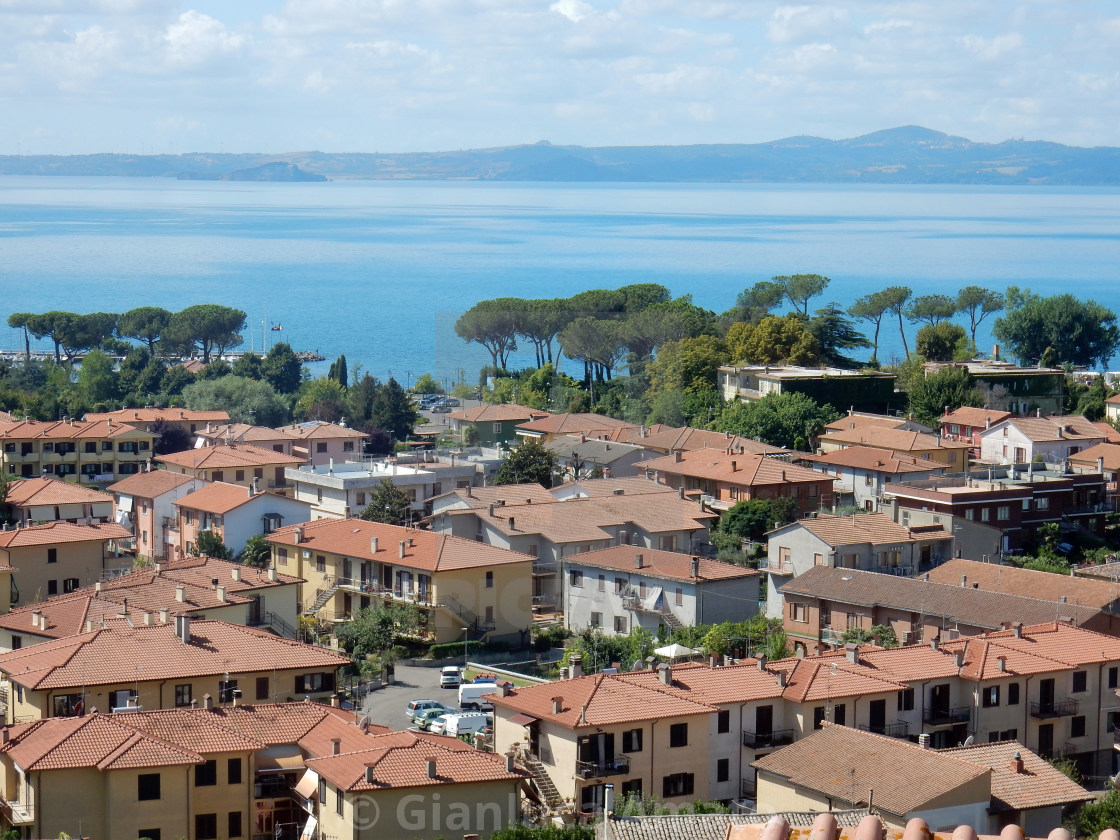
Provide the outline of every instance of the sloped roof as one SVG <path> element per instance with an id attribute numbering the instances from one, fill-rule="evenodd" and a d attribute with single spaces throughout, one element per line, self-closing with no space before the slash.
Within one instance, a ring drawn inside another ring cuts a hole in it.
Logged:
<path id="1" fill-rule="evenodd" d="M 577 434 L 584 433 L 590 435 L 622 428 L 637 428 L 634 424 L 604 415 L 592 413 L 562 413 L 519 424 L 516 428 L 520 431 L 532 434 Z"/>
<path id="2" fill-rule="evenodd" d="M 176 488 L 193 481 L 198 481 L 201 485 L 205 480 L 197 479 L 191 476 L 161 469 L 144 472 L 138 472 L 110 485 L 106 489 L 111 492 L 143 498 L 154 499 Z"/>
<path id="3" fill-rule="evenodd" d="M 127 539 L 133 537 L 130 531 L 115 523 L 74 524 L 63 521 L 60 521 L 0 532 L 0 548 L 5 549 L 70 543 Z"/>
<path id="4" fill-rule="evenodd" d="M 721 561 L 697 557 L 681 553 L 624 545 L 573 555 L 567 558 L 572 563 L 628 572 L 638 572 L 644 576 L 691 582 L 699 582 L 757 576 L 758 570 Z M 695 558 L 698 565 L 699 577 L 692 578 L 692 563 Z M 642 567 L 637 569 L 636 556 L 642 556 Z"/>
<path id="5" fill-rule="evenodd" d="M 667 474 L 714 480 L 745 486 L 808 483 L 819 483 L 833 480 L 830 475 L 760 455 L 729 453 L 725 450 L 700 449 L 645 461 L 641 466 L 645 469 Z"/>
<path id="6" fill-rule="evenodd" d="M 796 456 L 800 460 L 829 465 L 868 470 L 895 475 L 948 469 L 945 464 L 914 456 L 904 455 L 894 450 L 859 445 L 837 450 L 819 455 L 808 454 Z"/>
<path id="7" fill-rule="evenodd" d="M 115 769 L 157 767 L 200 763 L 203 759 L 200 754 L 154 736 L 143 734 L 114 717 L 99 714 L 79 717 L 49 718 L 9 729 L 9 742 L 0 749 L 26 772 L 79 768 Z"/>
<path id="8" fill-rule="evenodd" d="M 287 426 L 281 427 L 277 430 L 300 440 L 312 439 L 355 439 L 367 437 L 363 432 L 335 423 L 330 423 L 322 421 L 309 421 L 302 423 L 294 424 Z"/>
<path id="9" fill-rule="evenodd" d="M 505 422 L 513 421 L 522 422 L 548 417 L 550 412 L 530 408 L 517 404 L 505 404 L 495 405 L 485 404 L 479 406 L 449 413 L 446 418 L 466 423 Z"/>
<path id="10" fill-rule="evenodd" d="M 214 514 L 224 514 L 255 500 L 264 501 L 268 499 L 279 498 L 278 494 L 266 492 L 252 493 L 244 486 L 220 482 L 216 482 L 181 497 L 174 504 L 178 507 L 202 511 Z"/>
<path id="11" fill-rule="evenodd" d="M 1120 444 L 1105 442 L 1101 442 L 1069 456 L 1069 462 L 1097 470 L 1097 458 L 1103 459 L 1103 466 L 1106 471 L 1113 472 L 1120 471 Z"/>
<path id="12" fill-rule="evenodd" d="M 968 585 L 991 591 L 1034 597 L 1040 592 L 1056 592 L 1066 597 L 1067 603 L 1098 608 L 1110 604 L 1120 596 L 1120 592 L 1107 581 L 1071 576 L 1056 576 L 1051 573 L 959 558 L 953 558 L 929 571 L 930 581 L 960 585 L 963 576 Z"/>
<path id="13" fill-rule="evenodd" d="M 192 410 L 180 408 L 126 408 L 110 412 L 94 413 L 88 413 L 84 416 L 87 421 L 112 419 L 119 422 L 132 423 L 140 422 L 147 423 L 153 423 L 159 420 L 170 421 L 219 422 L 229 422 L 230 418 L 226 410 Z"/>
<path id="14" fill-rule="evenodd" d="M 691 663 L 675 664 L 671 666 L 671 685 L 661 684 L 659 673 L 650 669 L 622 674 L 619 678 L 645 688 L 667 692 L 695 702 L 712 706 L 780 698 L 784 690 L 774 672 L 759 668 L 756 661 L 751 660 L 740 664 L 713 667 L 705 663 Z"/>
<path id="15" fill-rule="evenodd" d="M 186 469 L 199 470 L 229 469 L 276 465 L 297 465 L 305 463 L 304 458 L 254 446 L 250 444 L 236 444 L 232 446 L 223 445 L 209 446 L 156 456 L 156 462 L 172 464 Z"/>
<path id="16" fill-rule="evenodd" d="M 544 444 L 545 448 L 557 454 L 559 458 L 567 459 L 576 454 L 583 459 L 594 463 L 608 465 L 629 455 L 646 452 L 641 445 L 594 439 L 583 439 L 572 436 L 559 436 Z"/>
<path id="17" fill-rule="evenodd" d="M 957 442 L 934 435 L 900 429 L 880 427 L 856 427 L 858 428 L 834 431 L 820 437 L 820 443 L 833 442 L 849 445 L 860 445 L 894 450 L 901 452 L 921 451 L 942 449 L 949 450 L 968 450 L 972 444 L 965 442 Z"/>
<path id="18" fill-rule="evenodd" d="M 1003 809 L 1024 810 L 1089 801 L 1093 796 L 1045 760 L 1016 741 L 998 742 L 946 749 L 939 752 L 992 770 L 991 795 Z M 1017 756 L 1022 762 L 1022 771 L 1013 766 Z"/>
<path id="19" fill-rule="evenodd" d="M 783 672 L 786 676 L 786 685 L 782 695 L 785 699 L 800 703 L 889 692 L 897 692 L 908 687 L 903 682 L 867 666 L 850 663 L 842 655 L 784 659 L 769 663 L 767 667 L 774 672 Z"/>
<path id="20" fill-rule="evenodd" d="M 1105 434 L 1091 422 L 1081 415 L 1069 415 L 1067 416 L 1035 417 L 1011 417 L 1003 422 L 1018 429 L 1025 437 L 1036 443 L 1051 442 L 1061 440 L 1095 440 L 1099 442 L 1105 440 Z"/>
<path id="21" fill-rule="evenodd" d="M 966 406 L 962 406 L 940 417 L 942 424 L 953 424 L 967 426 L 974 428 L 981 428 L 996 424 L 1013 416 L 1010 412 L 992 409 Z"/>
<path id="22" fill-rule="evenodd" d="M 778 533 L 799 527 L 807 530 L 829 545 L 834 546 L 863 544 L 880 545 L 913 542 L 917 540 L 938 539 L 948 539 L 951 535 L 943 529 L 909 528 L 894 522 L 887 514 L 877 513 L 859 513 L 846 516 L 819 514 L 814 518 L 804 519 L 777 529 L 773 533 Z"/>
<path id="23" fill-rule="evenodd" d="M 110 494 L 74 483 L 47 477 L 40 477 L 17 480 L 11 483 L 5 499 L 6 503 L 17 506 L 110 503 L 114 500 Z"/>
<path id="24" fill-rule="evenodd" d="M 670 453 L 676 451 L 684 452 L 699 449 L 730 449 L 736 452 L 742 451 L 747 454 L 765 455 L 785 453 L 785 449 L 767 444 L 747 437 L 685 426 L 687 427 L 665 427 L 658 430 L 648 430 L 646 434 L 632 441 L 649 449 Z"/>
<path id="25" fill-rule="evenodd" d="M 103 420 L 72 421 L 68 420 L 48 421 L 25 420 L 12 423 L 0 423 L 0 439 L 18 440 L 39 439 L 58 440 L 103 439 L 123 437 L 152 440 L 153 436 L 149 433 L 126 424 L 107 419 Z"/>
<path id="26" fill-rule="evenodd" d="M 913 431 L 932 431 L 932 430 L 905 417 L 861 412 L 850 412 L 844 416 L 825 425 L 826 430 L 847 430 L 866 427 L 891 428 L 901 428 Z"/>
<path id="27" fill-rule="evenodd" d="M 284 431 L 272 428 L 241 423 L 225 423 L 194 432 L 198 437 L 210 440 L 222 440 L 231 439 L 237 442 L 252 443 L 256 441 L 293 441 L 299 439 L 295 436 Z"/>

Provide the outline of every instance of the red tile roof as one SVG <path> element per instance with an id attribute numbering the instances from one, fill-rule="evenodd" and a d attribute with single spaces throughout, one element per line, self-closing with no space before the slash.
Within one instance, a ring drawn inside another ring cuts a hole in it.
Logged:
<path id="1" fill-rule="evenodd" d="M 976 407 L 962 406 L 940 418 L 942 424 L 953 424 L 975 428 L 985 428 L 998 423 L 1012 416 L 1011 412 Z"/>
<path id="2" fill-rule="evenodd" d="M 300 440 L 313 439 L 355 439 L 367 437 L 364 433 L 339 424 L 320 421 L 311 421 L 282 427 L 277 430 Z"/>
<path id="3" fill-rule="evenodd" d="M 61 717 L 44 719 L 8 729 L 10 741 L 0 748 L 6 754 L 27 773 L 40 771 L 76 768 L 96 768 L 100 770 L 157 767 L 198 764 L 203 760 L 200 754 L 154 736 L 140 733 L 120 719 L 106 715 L 90 715 L 79 717 Z"/>
<path id="4" fill-rule="evenodd" d="M 298 439 L 296 436 L 280 430 L 242 423 L 228 423 L 213 426 L 196 432 L 196 436 L 210 440 L 220 441 L 231 439 L 237 442 L 252 443 L 256 441 L 272 442 L 281 441 L 286 441 L 290 442 Z"/>
<path id="5" fill-rule="evenodd" d="M 19 440 L 37 439 L 60 440 L 101 439 L 124 437 L 152 440 L 152 435 L 125 424 L 108 420 L 87 421 L 41 421 L 29 420 L 12 423 L 0 423 L 0 439 Z"/>
<path id="6" fill-rule="evenodd" d="M 305 463 L 305 459 L 246 444 L 209 446 L 157 456 L 155 461 L 193 470 L 235 469 L 239 468 L 278 465 L 299 465 Z"/>
<path id="7" fill-rule="evenodd" d="M 1094 445 L 1070 456 L 1068 461 L 1079 466 L 1097 470 L 1097 458 L 1103 459 L 1103 469 L 1110 472 L 1120 471 L 1120 444 L 1105 442 Z"/>
<path id="8" fill-rule="evenodd" d="M 214 514 L 225 514 L 261 496 L 275 498 L 278 494 L 265 492 L 253 493 L 245 486 L 219 482 L 214 483 L 179 498 L 174 504 L 180 508 L 197 510 Z"/>
<path id="9" fill-rule="evenodd" d="M 227 412 L 223 410 L 192 410 L 180 408 L 126 408 L 110 412 L 96 413 L 86 413 L 85 420 L 104 420 L 108 419 L 128 423 L 152 423 L 159 420 L 170 421 L 219 422 L 229 422 L 230 418 Z"/>
<path id="10" fill-rule="evenodd" d="M 947 469 L 945 464 L 914 456 L 904 455 L 890 449 L 882 449 L 869 446 L 852 446 L 820 455 L 798 455 L 796 459 L 822 464 L 875 471 L 894 475 L 908 473 L 939 471 Z"/>
<path id="11" fill-rule="evenodd" d="M 705 558 L 695 558 L 699 568 L 699 578 L 692 578 L 692 556 L 687 554 L 632 546 L 616 546 L 573 555 L 567 559 L 572 563 L 628 572 L 639 572 L 645 576 L 674 580 L 699 582 L 757 576 L 759 571 L 747 567 Z M 642 556 L 642 566 L 640 570 L 636 566 L 636 556 Z"/>
<path id="12" fill-rule="evenodd" d="M 634 424 L 607 416 L 593 413 L 563 413 L 544 417 L 540 419 L 520 424 L 516 428 L 520 431 L 540 435 L 579 434 L 584 433 L 590 436 L 600 433 L 605 433 L 622 428 L 631 429 L 637 428 Z"/>
<path id="13" fill-rule="evenodd" d="M 778 454 L 787 450 L 745 437 L 728 433 L 685 427 L 664 427 L 657 430 L 647 429 L 647 433 L 628 441 L 640 445 L 648 449 L 670 453 L 676 451 L 690 451 L 698 449 L 720 449 L 759 455 Z"/>
<path id="14" fill-rule="evenodd" d="M 941 750 L 940 754 L 962 759 L 976 765 L 992 769 L 991 793 L 997 809 L 1025 810 L 1058 805 L 1063 806 L 1092 800 L 1094 796 L 1045 760 L 1016 741 L 999 742 Z M 1014 765 L 1017 757 L 1022 763 L 1022 770 Z"/>
<path id="15" fill-rule="evenodd" d="M 40 477 L 14 481 L 9 486 L 5 501 L 9 504 L 19 506 L 105 503 L 112 503 L 113 499 L 110 494 L 54 478 Z"/>
<path id="16" fill-rule="evenodd" d="M 199 481 L 200 485 L 205 481 L 191 476 L 159 469 L 146 472 L 139 472 L 106 487 L 108 491 L 141 498 L 154 499 L 178 487 L 193 481 Z"/>
<path id="17" fill-rule="evenodd" d="M 709 479 L 745 487 L 808 483 L 819 483 L 833 481 L 832 477 L 819 472 L 764 456 L 747 454 L 731 454 L 724 450 L 700 449 L 645 461 L 641 465 L 643 469 L 668 475 L 687 476 L 692 478 Z"/>
<path id="18" fill-rule="evenodd" d="M 0 532 L 0 549 L 10 549 L 23 547 L 97 541 L 102 542 L 118 539 L 127 539 L 132 537 L 131 532 L 119 525 L 111 523 L 75 524 L 61 521 Z"/>
<path id="19" fill-rule="evenodd" d="M 814 518 L 804 519 L 777 529 L 774 533 L 795 528 L 803 528 L 833 547 L 847 545 L 867 544 L 876 545 L 913 542 L 917 540 L 948 539 L 950 534 L 943 529 L 908 528 L 895 522 L 887 515 L 880 513 L 858 513 L 847 516 L 819 514 Z"/>
<path id="20" fill-rule="evenodd" d="M 1109 605 L 1120 598 L 1120 594 L 1110 582 L 1071 576 L 1056 576 L 1048 572 L 1023 569 L 1017 567 L 957 558 L 953 558 L 928 572 L 931 581 L 960 586 L 963 577 L 967 585 L 987 590 L 1035 598 L 1041 592 L 1065 595 L 1068 603 L 1098 608 Z"/>
<path id="21" fill-rule="evenodd" d="M 530 408 L 516 404 L 503 404 L 499 405 L 484 405 L 449 413 L 446 418 L 468 423 L 500 422 L 511 421 L 525 422 L 550 416 L 549 412 Z"/>
<path id="22" fill-rule="evenodd" d="M 899 429 L 879 427 L 858 427 L 853 430 L 844 430 L 834 431 L 820 437 L 820 443 L 838 443 L 850 446 L 860 445 L 894 450 L 900 452 L 949 450 L 961 451 L 971 449 L 971 443 L 953 441 L 934 435 Z"/>
<path id="23" fill-rule="evenodd" d="M 1033 417 L 1009 417 L 1005 422 L 1019 430 L 1023 435 L 1034 442 L 1052 442 L 1060 440 L 1094 440 L 1101 443 L 1105 438 L 1105 434 L 1091 422 L 1081 415 L 1069 415 L 1067 416 Z"/>

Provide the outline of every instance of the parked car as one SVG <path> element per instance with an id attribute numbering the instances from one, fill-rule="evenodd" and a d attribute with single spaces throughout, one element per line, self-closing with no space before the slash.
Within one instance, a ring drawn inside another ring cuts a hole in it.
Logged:
<path id="1" fill-rule="evenodd" d="M 459 687 L 462 681 L 462 674 L 460 670 L 457 666 L 447 666 L 441 669 L 440 680 L 440 684 L 441 688 L 455 688 Z"/>
<path id="2" fill-rule="evenodd" d="M 430 708 L 437 707 L 443 708 L 444 704 L 432 699 L 415 699 L 410 701 L 406 709 L 406 713 L 410 719 L 420 712 Z"/>
<path id="3" fill-rule="evenodd" d="M 443 706 L 439 706 L 426 709 L 413 716 L 413 724 L 417 729 L 424 730 L 428 730 L 433 722 L 440 717 L 454 712 L 454 710 Z"/>
<path id="4" fill-rule="evenodd" d="M 492 709 L 492 707 L 488 702 L 484 703 L 481 699 L 484 695 L 497 693 L 497 683 L 471 683 L 460 685 L 459 690 L 459 705 L 464 710 Z"/>
<path id="5" fill-rule="evenodd" d="M 456 714 L 448 714 L 441 717 L 432 724 L 430 731 L 434 734 L 441 734 L 451 736 L 458 736 L 464 734 L 472 734 L 480 732 L 491 724 L 491 716 L 482 712 L 465 712 Z"/>

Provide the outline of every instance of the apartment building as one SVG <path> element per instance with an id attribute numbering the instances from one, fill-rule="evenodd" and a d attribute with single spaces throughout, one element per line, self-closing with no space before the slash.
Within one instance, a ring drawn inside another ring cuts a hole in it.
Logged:
<path id="1" fill-rule="evenodd" d="M 322 465 L 307 464 L 285 470 L 285 479 L 295 499 L 311 505 L 310 519 L 328 518 L 343 519 L 361 514 L 369 503 L 374 493 L 386 480 L 407 496 L 416 522 L 422 519 L 428 511 L 428 499 L 445 491 L 445 478 L 425 464 L 406 465 L 398 463 L 395 459 L 377 460 L 368 459 L 364 461 L 335 462 Z M 453 479 L 447 489 L 457 484 Z"/>
<path id="2" fill-rule="evenodd" d="M 246 444 L 288 455 L 293 455 L 293 447 L 301 438 L 281 430 L 241 423 L 207 423 L 204 428 L 200 428 L 195 437 L 195 446 L 212 446 L 233 444 Z"/>
<path id="3" fill-rule="evenodd" d="M 633 424 L 604 415 L 592 413 L 561 413 L 547 416 L 517 424 L 515 428 L 518 438 L 539 440 L 543 443 L 564 435 L 582 435 L 588 438 L 609 438 L 620 433 L 631 434 L 639 428 Z"/>
<path id="4" fill-rule="evenodd" d="M 660 629 L 744 620 L 758 613 L 760 574 L 754 569 L 681 553 L 623 546 L 571 555 L 562 560 L 563 612 L 566 626 L 572 630 L 599 629 L 608 634 L 626 635 L 635 627 L 645 627 L 656 635 Z"/>
<path id="5" fill-rule="evenodd" d="M 1063 409 L 1066 387 L 1066 372 L 1061 368 L 1025 368 L 1000 359 L 998 344 L 990 359 L 961 362 L 927 362 L 922 365 L 927 376 L 947 367 L 963 368 L 972 376 L 975 386 L 984 391 L 987 404 L 991 409 L 1005 411 L 1019 416 L 1036 413 L 1060 413 Z"/>
<path id="6" fill-rule="evenodd" d="M 524 641 L 532 624 L 531 603 L 532 558 L 528 555 L 448 535 L 360 520 L 321 519 L 277 529 L 265 539 L 273 545 L 272 560 L 274 569 L 305 579 L 301 592 L 301 611 L 329 622 L 347 621 L 359 610 L 381 600 L 418 606 L 426 622 L 426 637 L 437 643 L 487 636 L 493 639 Z"/>
<path id="7" fill-rule="evenodd" d="M 485 404 L 474 408 L 451 412 L 446 417 L 450 431 L 456 435 L 461 443 L 489 447 L 498 447 L 517 440 L 516 426 L 522 424 L 549 417 L 549 412 L 514 404 L 489 405 Z"/>
<path id="8" fill-rule="evenodd" d="M 971 444 L 942 437 L 938 435 L 903 429 L 874 426 L 857 426 L 849 429 L 834 430 L 820 436 L 817 440 L 818 454 L 825 454 L 855 446 L 891 450 L 901 456 L 917 458 L 942 464 L 950 472 L 960 472 L 968 469 Z"/>
<path id="9" fill-rule="evenodd" d="M 247 487 L 257 484 L 260 488 L 284 491 L 288 486 L 285 474 L 286 469 L 304 464 L 304 458 L 298 454 L 286 455 L 280 452 L 251 445 L 238 444 L 206 447 L 158 456 L 155 460 L 167 471 L 216 482 L 222 481 Z"/>
<path id="10" fill-rule="evenodd" d="M 893 451 L 862 446 L 853 446 L 820 455 L 800 454 L 795 457 L 795 462 L 814 470 L 834 477 L 833 496 L 835 506 L 854 506 L 869 511 L 878 510 L 880 497 L 891 484 L 913 480 L 922 480 L 942 475 L 947 468 L 944 464 L 898 453 Z"/>
<path id="11" fill-rule="evenodd" d="M 915 421 L 911 417 L 900 414 L 882 414 L 856 411 L 849 409 L 846 415 L 825 425 L 826 433 L 832 431 L 853 430 L 857 428 L 887 428 L 926 433 L 933 433 L 935 429 Z"/>
<path id="12" fill-rule="evenodd" d="M 818 403 L 839 406 L 849 406 L 860 411 L 877 412 L 887 411 L 902 404 L 895 392 L 896 377 L 892 374 L 826 367 L 816 368 L 793 366 L 759 365 L 729 366 L 717 368 L 718 386 L 725 401 L 760 399 L 770 394 L 800 393 L 810 397 Z"/>
<path id="13" fill-rule="evenodd" d="M 11 590 L 11 603 L 33 603 L 92 584 L 106 573 L 112 574 L 132 568 L 132 558 L 120 555 L 115 546 L 131 539 L 131 532 L 116 523 L 74 524 L 66 522 L 54 522 L 0 532 L 0 564 L 14 569 Z"/>
<path id="14" fill-rule="evenodd" d="M 107 493 L 50 477 L 40 477 L 18 480 L 10 483 L 2 504 L 7 506 L 17 523 L 24 526 L 55 521 L 65 521 L 74 524 L 81 522 L 109 522 L 113 513 L 113 497 Z"/>
<path id="15" fill-rule="evenodd" d="M 758 455 L 780 456 L 789 452 L 785 449 L 767 444 L 753 439 L 733 434 L 689 427 L 654 426 L 641 426 L 637 434 L 626 441 L 640 445 L 648 451 L 668 456 L 676 452 L 686 452 L 698 449 L 731 449 L 732 451 Z"/>
<path id="16" fill-rule="evenodd" d="M 345 425 L 320 421 L 310 421 L 282 427 L 277 431 L 295 438 L 292 447 L 292 455 L 300 457 L 302 461 L 317 467 L 327 465 L 332 461 L 339 462 L 359 459 L 363 453 L 363 446 L 368 437 L 360 431 L 346 427 Z"/>
<path id="17" fill-rule="evenodd" d="M 207 425 L 228 424 L 231 418 L 225 410 L 192 410 L 180 408 L 127 408 L 110 412 L 86 414 L 84 420 L 89 421 L 111 421 L 132 426 L 138 429 L 149 430 L 154 423 L 161 422 L 166 426 L 174 427 L 188 435 L 193 435 Z"/>
<path id="18" fill-rule="evenodd" d="M 0 465 L 9 473 L 25 478 L 48 476 L 71 482 L 106 483 L 139 471 L 152 454 L 153 434 L 110 419 L 77 422 L 71 419 L 49 422 L 27 420 L 0 424 Z"/>
<path id="19" fill-rule="evenodd" d="M 941 416 L 941 436 L 950 440 L 968 442 L 971 446 L 970 459 L 977 462 L 981 457 L 981 433 L 991 427 L 1013 416 L 1011 412 L 967 406 L 963 406 Z"/>
<path id="20" fill-rule="evenodd" d="M 200 531 L 209 531 L 222 540 L 223 544 L 237 555 L 243 551 L 249 539 L 272 532 L 286 524 L 305 522 L 310 518 L 311 503 L 278 494 L 223 482 L 216 481 L 181 497 L 173 503 L 177 513 L 174 530 L 167 536 L 172 543 L 172 559 L 193 554 Z"/>
<path id="21" fill-rule="evenodd" d="M 106 488 L 114 497 L 113 521 L 132 531 L 137 557 L 158 561 L 171 556 L 177 524 L 177 511 L 174 504 L 181 497 L 208 485 L 209 481 L 185 474 L 166 470 L 150 470 L 135 474 Z"/>
<path id="22" fill-rule="evenodd" d="M 107 711 L 188 707 L 208 695 L 219 704 L 328 697 L 334 690 L 338 668 L 350 662 L 346 657 L 257 629 L 218 620 L 194 620 L 188 615 L 179 615 L 174 625 L 154 623 L 131 626 L 127 621 L 109 622 L 92 630 L 0 654 L 0 691 L 7 692 L 7 723 L 70 716 L 95 709 Z"/>
<path id="23" fill-rule="evenodd" d="M 933 582 L 1025 597 L 1036 597 L 1042 594 L 1053 594 L 1062 603 L 1090 608 L 1113 617 L 1120 616 L 1120 591 L 1112 580 L 1078 576 L 1056 577 L 1051 573 L 992 563 L 956 558 L 928 572 L 928 578 Z"/>
<path id="24" fill-rule="evenodd" d="M 979 432 L 981 462 L 1002 465 L 1026 464 L 1036 461 L 1061 467 L 1068 458 L 1096 445 L 1107 441 L 1107 433 L 1081 415 L 1055 416 L 1009 417 Z"/>

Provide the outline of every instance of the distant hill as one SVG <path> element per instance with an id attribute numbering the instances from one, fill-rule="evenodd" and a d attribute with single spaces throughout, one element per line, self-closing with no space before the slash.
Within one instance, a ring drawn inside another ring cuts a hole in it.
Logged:
<path id="1" fill-rule="evenodd" d="M 34 156 L 0 156 L 0 175 L 87 175 L 161 177 L 220 180 L 419 179 L 590 182 L 743 182 L 1114 186 L 1120 184 L 1120 149 L 1113 147 L 1082 148 L 1041 141 L 1010 140 L 995 144 L 978 143 L 917 126 L 906 126 L 839 141 L 803 136 L 756 144 L 606 147 L 558 146 L 548 143 L 450 152 L 389 154 L 300 152 L 277 155 L 233 154 Z"/>

